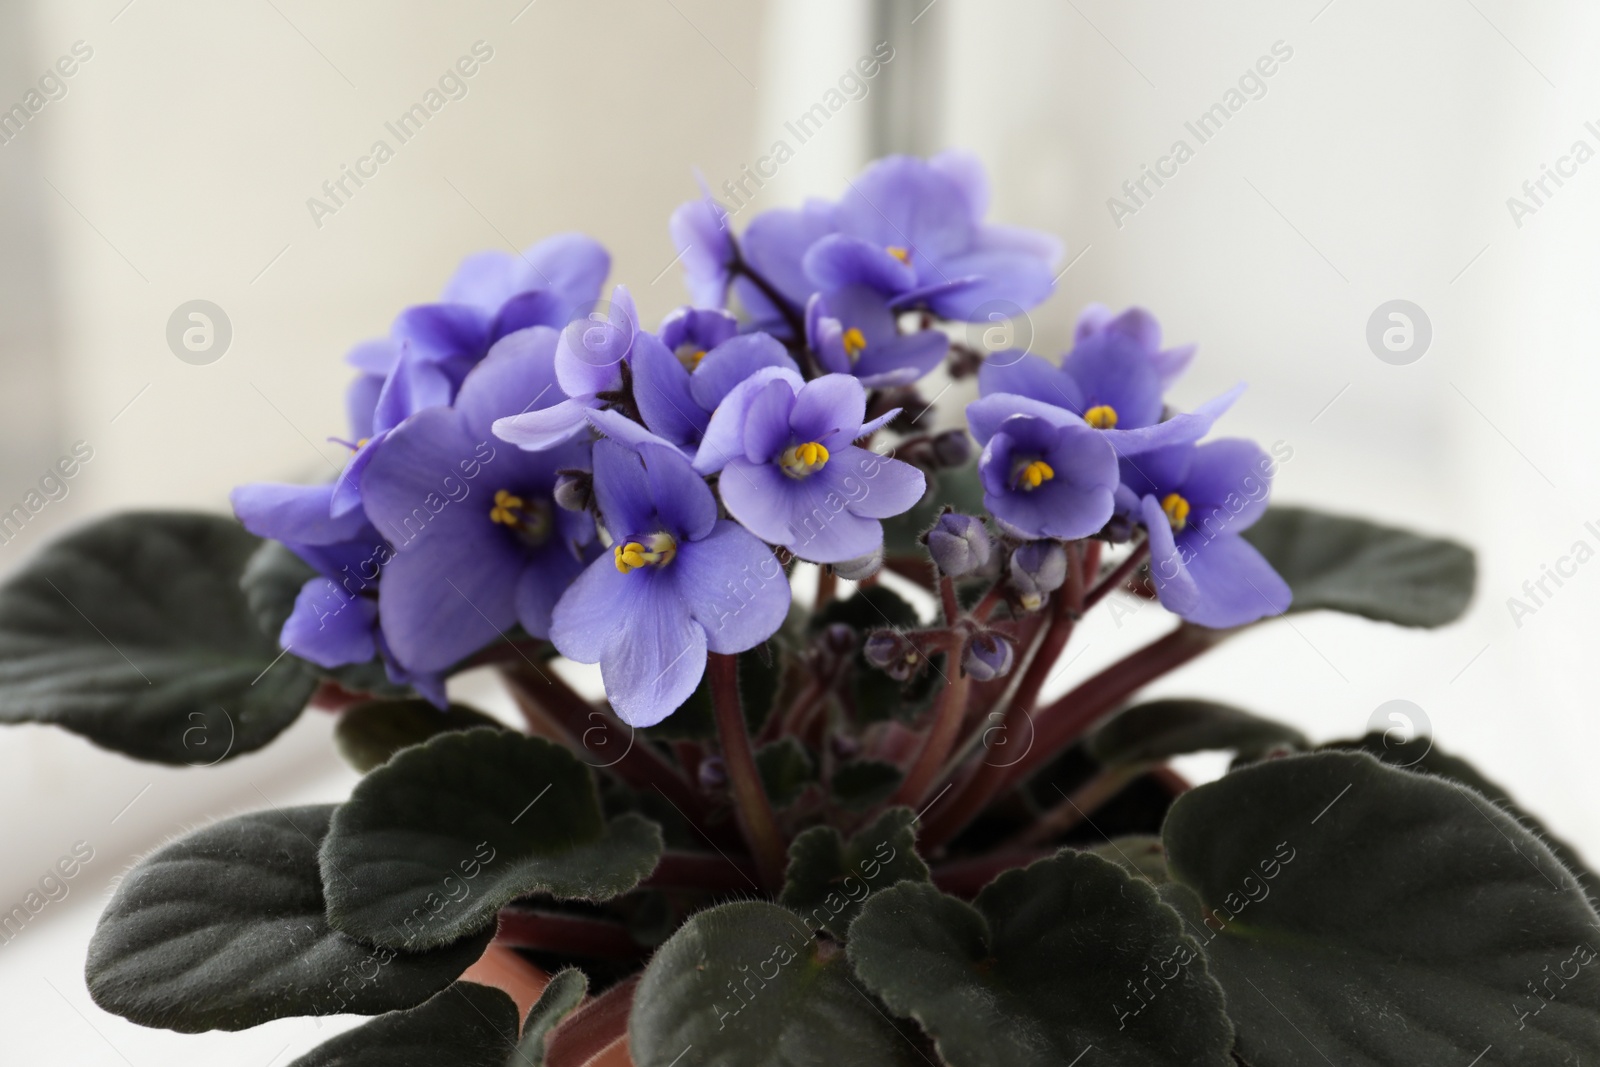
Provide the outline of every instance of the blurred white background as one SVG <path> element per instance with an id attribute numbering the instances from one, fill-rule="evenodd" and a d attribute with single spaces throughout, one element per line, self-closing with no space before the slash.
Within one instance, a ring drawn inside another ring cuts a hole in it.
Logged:
<path id="1" fill-rule="evenodd" d="M 0 511 L 23 498 L 50 462 L 86 441 L 94 458 L 0 553 L 3 570 L 86 518 L 129 506 L 225 510 L 228 488 L 245 480 L 317 478 L 342 457 L 344 350 L 384 330 L 401 306 L 432 298 L 462 255 L 579 228 L 603 240 L 650 322 L 685 299 L 665 223 L 701 171 L 714 189 L 753 162 L 880 40 L 896 51 L 863 100 L 849 103 L 756 195 L 753 210 L 833 194 L 875 153 L 968 146 L 989 165 L 999 220 L 1053 230 L 1069 245 L 1057 297 L 1032 317 L 1035 351 L 1059 352 L 1083 303 L 1149 306 L 1173 341 L 1199 341 L 1201 354 L 1176 399 L 1193 404 L 1244 378 L 1252 386 L 1225 430 L 1292 446 L 1276 497 L 1454 536 L 1479 550 L 1480 592 L 1466 620 L 1441 632 L 1415 632 L 1324 615 L 1265 625 L 1161 684 L 1161 692 L 1217 696 L 1293 722 L 1318 740 L 1360 734 L 1381 703 L 1405 698 L 1422 708 L 1441 747 L 1470 758 L 1591 856 L 1600 857 L 1600 816 L 1588 785 L 1600 739 L 1586 673 L 1600 629 L 1600 564 L 1582 568 L 1518 627 L 1506 604 L 1600 520 L 1600 474 L 1594 465 L 1600 161 L 1581 166 L 1519 221 L 1506 203 L 1583 141 L 1600 150 L 1599 11 L 1589 5 L 1505 0 L 1102 0 L 712 3 L 707 0 L 483 0 L 452 4 L 254 0 L 5 0 L 0 5 L 0 110 L 22 101 L 61 57 L 93 52 L 0 151 Z M 58 902 L 0 950 L 0 1016 L 7 1062 L 283 1064 L 344 1023 L 285 1020 L 243 1034 L 184 1037 L 125 1024 L 90 1003 L 80 976 L 85 943 L 114 878 L 139 854 L 186 828 L 242 809 L 344 797 L 354 779 L 331 751 L 329 717 L 310 712 L 273 747 L 211 769 L 174 769 L 132 763 L 60 731 L 30 727 L 0 731 L 1 903 L 8 906 L 77 840 L 95 856 Z M 334 214 L 314 220 L 307 204 L 478 41 L 493 58 Z M 233 324 L 230 349 L 206 367 L 178 361 L 164 340 L 168 316 L 192 298 L 216 302 Z M 1368 316 L 1393 298 L 1417 303 L 1432 323 L 1432 346 L 1407 366 L 1380 362 L 1366 342 Z M 1084 628 L 1055 692 L 1157 632 L 1165 622 L 1153 611 Z M 1274 53 L 1275 71 L 1204 145 L 1185 128 Z M 1195 153 L 1140 205 L 1122 190 L 1182 138 Z M 1202 758 L 1188 768 L 1202 778 L 1222 765 Z M 1138 207 L 1115 220 L 1109 197 Z"/>

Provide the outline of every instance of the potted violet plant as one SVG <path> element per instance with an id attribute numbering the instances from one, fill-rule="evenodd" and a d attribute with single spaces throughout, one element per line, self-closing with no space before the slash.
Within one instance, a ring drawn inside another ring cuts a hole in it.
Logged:
<path id="1" fill-rule="evenodd" d="M 1600 1057 L 1600 939 L 1584 861 L 1472 767 L 1421 738 L 1381 734 L 1316 745 L 1290 725 L 1205 699 L 1138 700 L 1151 681 L 1286 613 L 1333 610 L 1400 627 L 1442 627 L 1466 610 L 1476 573 L 1469 549 L 1368 521 L 1268 503 L 1281 454 L 1222 432 L 1236 389 L 1188 412 L 1164 400 L 1195 349 L 1166 346 L 1150 313 L 1088 308 L 1061 358 L 964 344 L 959 324 L 1021 314 L 1051 295 L 1060 245 L 1047 235 L 986 222 L 987 179 L 968 154 L 876 161 L 839 200 L 761 213 L 739 235 L 709 195 L 671 217 L 693 303 L 646 329 L 598 243 L 577 234 L 465 260 L 437 302 L 406 309 L 386 336 L 353 349 L 348 464 L 328 485 L 244 484 L 231 516 L 153 512 L 112 515 L 53 542 L 0 589 L 0 719 L 55 724 L 136 759 L 191 764 L 196 740 L 227 738 L 230 757 L 265 746 L 309 706 L 336 715 L 338 748 L 364 775 L 344 803 L 258 811 L 208 824 L 153 851 L 124 877 L 101 917 L 86 960 L 89 992 L 107 1012 L 173 1031 L 239 1030 L 285 1016 L 372 1015 L 295 1062 L 333 1064 L 949 1067 L 1573 1064 Z M 1071 672 L 1073 629 L 1093 611 L 1165 611 L 1171 628 L 1095 673 Z M 448 698 L 452 674 L 492 668 L 523 714 L 518 728 Z M 976 398 L 940 432 L 923 377 L 942 368 Z M 1229 774 L 1192 789 L 1166 761 L 1213 749 L 1236 754 Z M 585 694 L 561 661 L 597 665 L 605 693 Z"/>

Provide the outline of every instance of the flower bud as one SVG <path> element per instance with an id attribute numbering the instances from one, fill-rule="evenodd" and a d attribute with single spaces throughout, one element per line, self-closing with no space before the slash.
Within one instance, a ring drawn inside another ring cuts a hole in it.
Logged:
<path id="1" fill-rule="evenodd" d="M 993 632 L 983 632 L 973 636 L 967 644 L 962 661 L 963 670 L 976 681 L 985 682 L 1004 676 L 1010 671 L 1014 660 L 1013 648 L 1008 640 Z"/>
<path id="2" fill-rule="evenodd" d="M 943 574 L 953 577 L 959 577 L 979 569 L 988 563 L 991 552 L 991 543 L 988 532 L 981 519 L 956 512 L 945 512 L 926 536 L 925 542 L 934 561 Z"/>
<path id="3" fill-rule="evenodd" d="M 834 573 L 840 578 L 850 581 L 861 581 L 877 573 L 881 568 L 884 556 L 883 548 L 881 543 L 873 553 L 854 559 L 833 564 Z"/>
<path id="4" fill-rule="evenodd" d="M 855 630 L 846 623 L 833 623 L 824 628 L 822 632 L 822 645 L 831 653 L 837 656 L 847 655 L 854 650 L 856 642 Z"/>
<path id="5" fill-rule="evenodd" d="M 703 790 L 712 791 L 725 786 L 728 780 L 728 776 L 725 763 L 722 757 L 713 755 L 701 760 L 698 766 L 697 775 L 700 786 Z"/>
<path id="6" fill-rule="evenodd" d="M 1065 549 L 1058 541 L 1038 540 L 1021 545 L 1013 552 L 1009 564 L 1010 581 L 1022 606 L 1029 611 L 1036 610 L 1043 604 L 1048 595 L 1061 587 L 1066 580 L 1067 558 Z"/>
<path id="7" fill-rule="evenodd" d="M 940 433 L 933 438 L 931 447 L 933 455 L 939 466 L 949 468 L 961 467 L 967 464 L 972 455 L 972 440 L 963 428 Z"/>
<path id="8" fill-rule="evenodd" d="M 569 511 L 581 513 L 589 510 L 593 502 L 593 480 L 590 472 L 582 471 L 564 470 L 559 472 L 553 491 L 553 497 L 558 506 Z"/>
<path id="9" fill-rule="evenodd" d="M 891 677 L 903 681 L 909 677 L 919 658 L 919 654 L 909 640 L 894 630 L 877 630 L 868 635 L 863 646 L 863 656 L 869 664 L 882 670 Z"/>
<path id="10" fill-rule="evenodd" d="M 832 623 L 822 628 L 812 640 L 803 657 L 809 669 L 818 681 L 835 677 L 843 667 L 853 663 L 858 641 L 857 631 L 846 623 Z"/>

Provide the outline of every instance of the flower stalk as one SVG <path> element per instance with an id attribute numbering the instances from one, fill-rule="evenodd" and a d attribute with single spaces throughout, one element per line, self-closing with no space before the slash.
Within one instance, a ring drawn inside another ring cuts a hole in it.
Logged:
<path id="1" fill-rule="evenodd" d="M 761 883 L 774 892 L 781 887 L 786 863 L 786 846 L 755 761 L 738 687 L 737 657 L 712 653 L 708 663 L 713 709 L 735 803 L 736 819 L 754 858 Z"/>

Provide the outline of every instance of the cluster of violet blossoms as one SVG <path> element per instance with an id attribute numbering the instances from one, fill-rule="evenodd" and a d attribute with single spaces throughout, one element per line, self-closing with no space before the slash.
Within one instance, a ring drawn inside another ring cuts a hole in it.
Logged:
<path id="1" fill-rule="evenodd" d="M 948 152 L 928 160 L 894 156 L 871 165 L 840 200 L 764 212 L 736 239 L 725 211 L 709 197 L 682 205 L 670 220 L 693 301 L 647 331 L 623 285 L 600 300 L 611 263 L 603 247 L 583 235 L 556 236 L 518 255 L 486 251 L 463 262 L 437 302 L 406 309 L 385 338 L 360 345 L 347 358 L 360 373 L 348 392 L 350 461 L 330 485 L 243 485 L 232 494 L 236 514 L 252 533 L 281 541 L 319 573 L 302 587 L 279 643 L 323 668 L 381 660 L 390 676 L 443 706 L 445 677 L 488 646 L 526 634 L 578 662 L 599 664 L 610 703 L 626 722 L 643 727 L 672 714 L 698 686 L 709 653 L 734 654 L 763 644 L 790 610 L 789 562 L 802 559 L 863 580 L 883 563 L 883 520 L 910 510 L 929 493 L 926 472 L 970 459 L 964 436 L 909 436 L 925 413 L 912 384 L 943 364 L 953 346 L 938 321 L 985 321 L 997 305 L 1021 312 L 1049 296 L 1061 246 L 1046 235 L 985 222 L 988 183 L 972 156 Z M 1008 545 L 1015 602 L 1034 608 L 1049 594 L 1061 540 L 1143 538 L 1160 602 L 1196 624 L 1228 628 L 1286 609 L 1289 589 L 1239 534 L 1264 510 L 1272 461 L 1249 441 L 1201 441 L 1238 390 L 1185 414 L 1167 410 L 1162 397 L 1193 351 L 1162 348 L 1156 321 L 1139 309 L 1116 316 L 1090 308 L 1060 366 L 1026 353 L 994 352 L 979 369 L 980 398 L 967 408 L 987 509 Z M 969 670 L 1004 672 L 1009 648 L 967 656 Z M 963 543 L 989 556 L 988 533 L 974 527 Z"/>

